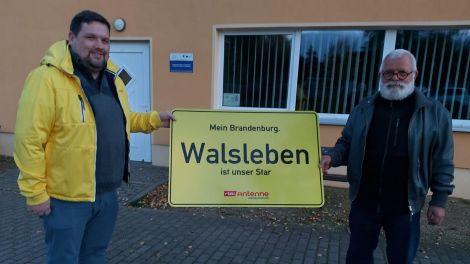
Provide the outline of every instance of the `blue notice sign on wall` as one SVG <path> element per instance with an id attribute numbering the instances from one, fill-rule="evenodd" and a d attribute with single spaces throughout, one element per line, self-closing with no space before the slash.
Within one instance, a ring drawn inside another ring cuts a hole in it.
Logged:
<path id="1" fill-rule="evenodd" d="M 193 54 L 191 53 L 170 53 L 170 72 L 181 72 L 192 73 L 193 71 Z"/>

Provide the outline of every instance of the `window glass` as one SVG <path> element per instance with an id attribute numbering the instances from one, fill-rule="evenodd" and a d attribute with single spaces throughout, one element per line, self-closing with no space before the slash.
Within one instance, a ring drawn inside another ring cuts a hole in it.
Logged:
<path id="1" fill-rule="evenodd" d="M 470 73 L 470 30 L 398 30 L 397 35 L 396 48 L 401 48 L 409 50 L 416 56 L 417 62 L 417 68 L 420 73 L 416 81 L 416 86 L 420 88 L 425 94 L 441 102 L 451 113 L 453 119 L 470 120 Z"/>
<path id="2" fill-rule="evenodd" d="M 291 60 L 292 38 L 292 34 L 275 34 L 273 35 L 226 35 L 224 38 L 223 91 L 222 104 L 225 107 L 245 107 L 268 108 L 287 108 L 288 85 L 290 76 Z"/>
<path id="3" fill-rule="evenodd" d="M 296 103 L 296 110 L 312 110 L 320 113 L 349 114 L 354 106 L 365 97 L 375 93 L 378 87 L 378 70 L 380 65 L 384 42 L 385 31 L 343 30 L 334 30 L 332 31 L 302 31 L 301 38 Z"/>

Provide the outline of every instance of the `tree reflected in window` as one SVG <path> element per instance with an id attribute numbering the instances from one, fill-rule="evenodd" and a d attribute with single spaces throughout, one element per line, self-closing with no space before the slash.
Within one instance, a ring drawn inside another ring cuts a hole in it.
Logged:
<path id="1" fill-rule="evenodd" d="M 312 110 L 320 113 L 349 114 L 354 106 L 365 97 L 374 93 L 378 86 L 378 78 L 377 74 L 380 64 L 383 47 L 384 31 L 340 30 L 332 31 L 302 31 L 297 89 L 297 95 L 296 110 Z"/>
<path id="2" fill-rule="evenodd" d="M 399 30 L 397 34 L 396 48 L 401 48 L 410 50 L 416 57 L 419 74 L 415 85 L 420 88 L 426 95 L 440 101 L 451 113 L 453 119 L 470 120 L 470 78 L 469 74 L 470 58 L 470 30 Z"/>

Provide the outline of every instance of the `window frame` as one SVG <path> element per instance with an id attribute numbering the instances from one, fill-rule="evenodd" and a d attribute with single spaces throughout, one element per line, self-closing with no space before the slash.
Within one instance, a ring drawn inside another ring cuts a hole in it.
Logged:
<path id="1" fill-rule="evenodd" d="M 298 57 L 300 46 L 300 36 L 296 36 L 300 33 L 296 30 L 244 30 L 237 31 L 221 32 L 219 36 L 218 47 L 220 52 L 218 58 L 218 63 L 219 67 L 217 67 L 219 74 L 218 74 L 216 91 L 215 104 L 216 109 L 229 110 L 245 110 L 268 111 L 295 111 L 295 98 L 296 90 L 292 90 L 296 88 L 296 86 L 292 84 L 297 82 L 297 74 L 295 71 L 298 67 L 299 58 Z M 232 36 L 234 35 L 238 36 L 259 35 L 292 35 L 291 61 L 289 63 L 289 74 L 286 108 L 269 108 L 247 107 L 241 107 L 223 106 L 223 84 L 224 62 L 224 56 L 225 36 Z"/>
<path id="2" fill-rule="evenodd" d="M 216 38 L 215 64 L 214 73 L 215 85 L 213 97 L 213 105 L 215 109 L 227 110 L 270 111 L 295 111 L 296 107 L 296 102 L 297 84 L 300 55 L 301 37 L 302 31 L 309 30 L 314 30 L 325 29 L 328 27 L 307 28 L 300 28 L 296 27 L 288 28 L 248 28 L 239 27 L 226 29 L 220 28 L 215 31 Z M 292 35 L 292 44 L 288 86 L 287 102 L 285 108 L 268 108 L 246 107 L 239 107 L 223 106 L 223 85 L 224 63 L 224 54 L 225 36 L 236 35 L 278 35 L 281 34 L 287 34 Z M 384 45 L 382 58 L 389 52 L 395 49 L 397 34 L 398 30 L 405 30 L 410 29 L 396 26 L 392 29 L 384 27 L 382 28 L 362 26 L 353 27 L 349 26 L 347 27 L 334 27 L 330 29 L 343 30 L 367 30 L 372 29 L 385 31 Z M 343 126 L 346 124 L 349 114 L 318 113 L 320 125 L 336 125 Z M 452 129 L 456 132 L 470 132 L 470 120 L 462 120 L 452 119 Z M 417 29 L 426 29 L 426 26 L 416 26 Z"/>

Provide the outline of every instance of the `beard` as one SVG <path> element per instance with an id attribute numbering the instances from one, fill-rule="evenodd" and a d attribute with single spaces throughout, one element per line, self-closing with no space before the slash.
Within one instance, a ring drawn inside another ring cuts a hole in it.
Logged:
<path id="1" fill-rule="evenodd" d="M 388 81 L 384 82 L 380 79 L 379 87 L 379 91 L 382 97 L 388 100 L 402 100 L 404 99 L 414 92 L 415 88 L 415 84 L 414 80 L 408 83 L 401 81 Z"/>
<path id="2" fill-rule="evenodd" d="M 82 65 L 90 71 L 93 72 L 99 72 L 105 69 L 107 65 L 106 55 L 102 57 L 104 58 L 100 61 L 93 60 L 91 57 L 91 55 L 88 56 L 81 59 L 81 61 Z"/>

